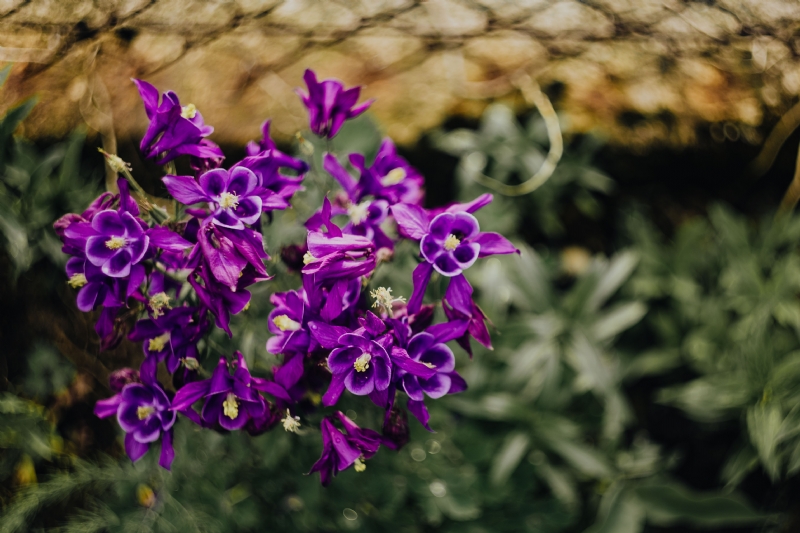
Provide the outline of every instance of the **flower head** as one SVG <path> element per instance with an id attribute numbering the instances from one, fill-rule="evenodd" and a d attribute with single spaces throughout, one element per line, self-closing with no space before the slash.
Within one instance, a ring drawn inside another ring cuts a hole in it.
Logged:
<path id="1" fill-rule="evenodd" d="M 90 263 L 101 268 L 102 273 L 109 277 L 120 278 L 129 276 L 131 272 L 131 267 L 139 263 L 143 258 L 148 249 L 149 239 L 139 220 L 129 213 L 112 210 L 106 210 L 97 214 L 93 219 L 91 225 L 91 233 L 86 242 L 86 256 Z"/>
<path id="2" fill-rule="evenodd" d="M 319 472 L 322 485 L 327 486 L 338 473 L 354 465 L 356 471 L 362 472 L 365 468 L 363 461 L 372 457 L 377 453 L 381 443 L 381 436 L 373 430 L 361 428 L 343 414 L 337 411 L 333 417 L 327 417 L 323 419 L 321 426 L 323 449 L 321 457 L 312 467 L 309 473 Z M 337 429 L 333 422 L 338 419 L 344 428 L 344 432 Z"/>
<path id="3" fill-rule="evenodd" d="M 298 89 L 297 91 L 309 113 L 309 121 L 311 130 L 318 135 L 333 139 L 345 121 L 359 115 L 368 109 L 373 100 L 369 100 L 356 106 L 360 93 L 360 86 L 345 90 L 343 85 L 339 80 L 329 79 L 318 82 L 315 73 L 311 70 L 305 70 L 304 79 L 308 88 L 308 94 Z"/>

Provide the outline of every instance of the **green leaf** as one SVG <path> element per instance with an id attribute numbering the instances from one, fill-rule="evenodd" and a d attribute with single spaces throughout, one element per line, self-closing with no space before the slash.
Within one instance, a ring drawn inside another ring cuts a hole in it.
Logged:
<path id="1" fill-rule="evenodd" d="M 694 419 L 706 422 L 715 422 L 738 415 L 740 409 L 750 401 L 750 391 L 737 376 L 725 375 L 713 375 L 696 379 L 687 384 L 660 390 L 656 400 L 661 403 L 671 404 L 685 411 Z"/>
<path id="2" fill-rule="evenodd" d="M 502 447 L 495 457 L 492 466 L 490 477 L 491 482 L 496 486 L 503 485 L 508 479 L 519 464 L 527 450 L 530 443 L 530 438 L 527 434 L 520 432 L 513 432 L 507 436 Z"/>
<path id="3" fill-rule="evenodd" d="M 641 532 L 645 524 L 645 509 L 639 500 L 631 492 L 625 485 L 615 485 L 608 490 L 601 501 L 601 511 L 595 524 L 583 533 L 637 533 Z"/>
<path id="4" fill-rule="evenodd" d="M 610 261 L 607 267 L 601 275 L 594 290 L 588 299 L 586 306 L 588 311 L 593 311 L 599 309 L 619 288 L 629 277 L 639 262 L 639 255 L 632 251 L 626 251 L 616 254 Z"/>
<path id="5" fill-rule="evenodd" d="M 766 403 L 750 408 L 747 412 L 747 424 L 751 442 L 755 447 L 764 466 L 773 481 L 777 479 L 779 475 L 780 461 L 776 454 L 777 441 L 783 420 L 783 415 L 779 405 L 775 403 Z"/>
<path id="6" fill-rule="evenodd" d="M 647 307 L 641 302 L 636 301 L 621 304 L 600 315 L 594 323 L 591 330 L 593 338 L 598 341 L 607 340 L 619 334 L 637 323 L 644 317 L 647 312 Z"/>
<path id="7" fill-rule="evenodd" d="M 765 517 L 754 510 L 745 499 L 735 494 L 709 493 L 696 493 L 677 483 L 668 481 L 664 483 L 637 487 L 633 491 L 646 510 L 648 520 L 659 525 L 670 525 L 675 523 L 686 522 L 696 526 L 712 527 L 742 525 L 762 522 Z"/>

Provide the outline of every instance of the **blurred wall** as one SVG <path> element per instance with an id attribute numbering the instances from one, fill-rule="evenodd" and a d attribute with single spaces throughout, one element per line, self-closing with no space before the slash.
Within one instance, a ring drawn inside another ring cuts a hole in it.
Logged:
<path id="1" fill-rule="evenodd" d="M 22 97 L 38 93 L 41 102 L 26 123 L 26 135 L 60 137 L 84 121 L 98 131 L 136 137 L 147 126 L 144 112 L 129 77 L 142 77 L 162 89 L 175 89 L 184 103 L 193 102 L 216 129 L 213 139 L 221 143 L 241 143 L 258 136 L 260 121 L 272 116 L 276 136 L 287 138 L 304 126 L 304 114 L 294 93 L 306 66 L 350 84 L 365 84 L 364 96 L 378 99 L 372 110 L 398 142 L 409 143 L 453 113 L 477 116 L 489 100 L 503 98 L 522 106 L 509 79 L 518 70 L 528 72 L 555 96 L 573 131 L 599 130 L 618 143 L 640 148 L 656 144 L 687 145 L 706 133 L 713 138 L 738 137 L 759 143 L 759 125 L 785 113 L 800 90 L 800 43 L 794 34 L 800 26 L 800 2 L 781 0 L 723 0 L 700 2 L 671 0 L 426 0 L 0 0 L 0 60 L 18 63 L 3 93 L 0 113 Z"/>

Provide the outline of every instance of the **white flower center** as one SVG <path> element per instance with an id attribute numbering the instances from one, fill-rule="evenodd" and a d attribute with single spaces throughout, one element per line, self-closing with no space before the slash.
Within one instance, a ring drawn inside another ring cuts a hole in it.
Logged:
<path id="1" fill-rule="evenodd" d="M 282 315 L 278 315 L 273 319 L 273 323 L 282 331 L 296 331 L 301 328 L 301 324 L 298 322 L 289 318 L 286 314 Z"/>
<path id="2" fill-rule="evenodd" d="M 381 180 L 382 185 L 389 186 L 398 184 L 404 180 L 407 176 L 405 169 L 400 167 L 393 169 L 384 176 Z"/>
<path id="3" fill-rule="evenodd" d="M 237 207 L 239 202 L 238 195 L 229 192 L 225 192 L 220 195 L 220 206 L 225 209 L 230 208 L 234 209 Z"/>
<path id="4" fill-rule="evenodd" d="M 82 287 L 87 284 L 88 281 L 84 274 L 78 273 L 72 275 L 67 283 L 73 288 L 78 288 Z"/>
<path id="5" fill-rule="evenodd" d="M 163 350 L 167 343 L 170 339 L 170 333 L 168 332 L 149 340 L 148 347 L 149 352 L 159 352 Z"/>
<path id="6" fill-rule="evenodd" d="M 123 237 L 112 237 L 105 242 L 105 246 L 109 249 L 114 250 L 122 248 L 126 245 L 126 239 Z"/>
<path id="7" fill-rule="evenodd" d="M 182 106 L 181 111 L 181 117 L 188 119 L 192 119 L 196 117 L 197 109 L 195 105 L 190 102 L 187 106 Z"/>
<path id="8" fill-rule="evenodd" d="M 153 317 L 158 318 L 164 314 L 163 308 L 171 309 L 169 303 L 170 299 L 168 295 L 164 292 L 160 292 L 151 297 L 149 302 L 149 306 L 152 311 Z"/>
<path id="9" fill-rule="evenodd" d="M 151 406 L 141 406 L 137 408 L 137 416 L 139 420 L 143 420 L 147 418 L 154 412 L 154 408 Z"/>
<path id="10" fill-rule="evenodd" d="M 235 395 L 230 391 L 223 403 L 223 411 L 224 415 L 233 420 L 238 417 L 238 404 Z"/>
<path id="11" fill-rule="evenodd" d="M 367 353 L 363 353 L 355 360 L 354 365 L 355 370 L 359 372 L 365 372 L 369 367 L 369 363 L 371 360 L 371 355 Z"/>
<path id="12" fill-rule="evenodd" d="M 369 200 L 360 204 L 350 204 L 347 211 L 350 218 L 352 224 L 359 225 L 363 223 L 368 217 L 368 209 L 370 204 Z"/>
<path id="13" fill-rule="evenodd" d="M 449 234 L 444 243 L 444 248 L 449 251 L 453 251 L 459 246 L 461 241 L 453 234 Z"/>
<path id="14" fill-rule="evenodd" d="M 282 424 L 285 431 L 290 432 L 297 433 L 300 426 L 299 417 L 297 416 L 292 417 L 288 408 L 286 411 L 286 415 L 281 421 Z"/>

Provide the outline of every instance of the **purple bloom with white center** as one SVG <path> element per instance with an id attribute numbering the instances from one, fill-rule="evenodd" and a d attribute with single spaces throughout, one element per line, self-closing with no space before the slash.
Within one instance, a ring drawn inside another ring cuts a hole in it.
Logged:
<path id="1" fill-rule="evenodd" d="M 253 224 L 259 220 L 262 210 L 262 198 L 259 194 L 260 181 L 252 171 L 243 167 L 237 167 L 229 171 L 222 169 L 215 169 L 205 173 L 197 180 L 189 176 L 165 176 L 162 180 L 170 194 L 181 203 L 188 205 L 207 202 L 210 210 L 210 216 L 217 225 L 234 229 L 243 229 L 245 224 Z M 275 196 L 270 191 L 268 196 Z"/>
<path id="2" fill-rule="evenodd" d="M 267 411 L 267 405 L 263 397 L 258 394 L 257 390 L 261 390 L 288 400 L 288 396 L 277 384 L 258 378 L 252 377 L 241 353 L 237 351 L 233 375 L 229 374 L 228 363 L 222 356 L 210 379 L 194 382 L 185 385 L 177 392 L 171 409 L 179 411 L 189 409 L 193 403 L 204 397 L 205 401 L 200 416 L 203 425 L 210 427 L 220 427 L 231 431 L 241 429 L 252 419 L 262 419 Z"/>
<path id="3" fill-rule="evenodd" d="M 197 232 L 196 238 L 199 245 L 194 248 L 189 258 L 189 264 L 196 265 L 205 262 L 214 278 L 234 292 L 239 284 L 245 268 L 250 264 L 257 275 L 254 281 L 270 280 L 262 261 L 269 258 L 264 249 L 262 235 L 256 231 L 248 228 L 237 230 L 224 227 L 218 227 L 212 220 L 208 219 L 201 224 Z"/>
<path id="4" fill-rule="evenodd" d="M 370 167 L 366 167 L 366 161 L 362 154 L 350 154 L 349 159 L 354 168 L 359 169 L 361 177 L 356 183 L 360 197 L 370 195 L 387 201 L 392 205 L 398 203 L 420 204 L 424 195 L 422 189 L 424 178 L 403 158 L 397 155 L 396 147 L 389 138 L 383 140 L 373 163 Z"/>
<path id="5" fill-rule="evenodd" d="M 126 433 L 125 440 L 125 451 L 133 462 L 138 461 L 147 451 L 151 443 L 161 438 L 161 449 L 159 464 L 169 471 L 175 454 L 172 443 L 172 427 L 175 422 L 177 413 L 172 409 L 170 399 L 152 373 L 142 371 L 141 376 L 141 383 L 129 382 L 122 389 L 120 393 L 108 399 L 98 401 L 94 410 L 95 414 L 102 419 L 116 414 L 119 424 Z"/>
<path id="6" fill-rule="evenodd" d="M 188 281 L 196 293 L 202 305 L 214 313 L 216 326 L 223 330 L 232 338 L 232 333 L 230 329 L 230 316 L 238 314 L 245 309 L 250 300 L 251 294 L 245 288 L 263 279 L 248 266 L 242 270 L 242 274 L 232 289 L 228 286 L 221 283 L 211 274 L 209 266 L 204 261 L 189 277 Z"/>
<path id="7" fill-rule="evenodd" d="M 198 355 L 196 343 L 205 331 L 205 321 L 195 322 L 194 315 L 200 310 L 190 307 L 180 307 L 164 311 L 159 317 L 140 320 L 136 323 L 128 338 L 133 341 L 143 341 L 143 348 L 145 355 L 145 360 L 142 364 L 143 369 L 152 367 L 153 374 L 158 363 L 165 360 L 168 372 L 174 373 L 187 358 L 196 360 Z"/>
<path id="8" fill-rule="evenodd" d="M 110 277 L 123 278 L 130 275 L 132 267 L 141 261 L 148 249 L 150 239 L 143 228 L 141 222 L 128 212 L 120 212 L 113 210 L 105 210 L 100 212 L 93 218 L 86 243 L 86 258 L 94 265 L 100 267 L 102 273 Z"/>
<path id="9" fill-rule="evenodd" d="M 423 393 L 432 399 L 436 399 L 448 394 L 460 392 L 466 389 L 466 383 L 455 370 L 455 358 L 453 353 L 447 345 L 437 340 L 431 333 L 423 332 L 412 337 L 408 343 L 407 352 L 410 358 L 434 370 L 436 374 L 426 379 L 404 372 L 400 377 L 403 390 L 408 394 L 409 398 L 415 401 L 420 401 L 424 400 Z"/>
<path id="10" fill-rule="evenodd" d="M 323 444 L 323 449 L 321 457 L 312 467 L 309 473 L 320 472 L 320 479 L 323 486 L 328 486 L 332 480 L 338 473 L 354 465 L 357 472 L 365 470 L 364 460 L 373 457 L 378 450 L 382 441 L 381 436 L 373 430 L 361 428 L 340 412 L 336 411 L 335 415 L 345 428 L 345 432 L 339 431 L 333 423 L 334 417 L 325 417 L 321 424 L 321 429 Z"/>
<path id="11" fill-rule="evenodd" d="M 191 155 L 197 168 L 217 167 L 225 157 L 217 145 L 205 138 L 214 131 L 213 127 L 205 125 L 202 116 L 193 104 L 182 106 L 177 95 L 171 91 L 165 92 L 159 106 L 159 92 L 154 86 L 141 80 L 134 79 L 145 107 L 150 124 L 140 144 L 140 148 L 147 158 L 157 159 L 156 163 L 162 165 L 182 155 Z"/>
<path id="12" fill-rule="evenodd" d="M 328 79 L 318 82 L 315 73 L 309 69 L 304 73 L 304 80 L 308 88 L 308 95 L 298 88 L 297 93 L 301 98 L 309 113 L 310 129 L 316 134 L 331 139 L 336 135 L 345 121 L 361 114 L 369 108 L 373 100 L 369 100 L 356 106 L 359 97 L 361 88 L 357 87 L 345 90 L 343 85 L 340 81 L 333 79 Z"/>
<path id="13" fill-rule="evenodd" d="M 419 311 L 426 288 L 434 270 L 447 277 L 463 277 L 462 272 L 473 264 L 478 258 L 498 254 L 520 253 L 512 243 L 499 234 L 491 232 L 481 232 L 476 218 L 471 214 L 492 201 L 492 195 L 486 194 L 467 204 L 454 204 L 433 217 L 421 207 L 413 204 L 397 204 L 391 207 L 391 211 L 402 234 L 410 239 L 419 240 L 421 255 L 426 261 L 417 266 L 413 273 L 414 290 L 408 304 L 409 313 L 413 314 Z"/>

